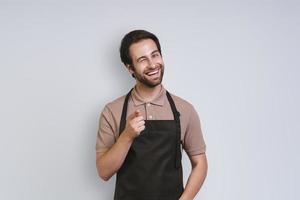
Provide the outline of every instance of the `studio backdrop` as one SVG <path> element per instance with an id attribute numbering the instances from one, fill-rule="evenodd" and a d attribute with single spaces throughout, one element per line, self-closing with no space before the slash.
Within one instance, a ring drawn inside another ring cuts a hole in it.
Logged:
<path id="1" fill-rule="evenodd" d="M 106 183 L 98 177 L 95 162 L 95 144 L 100 114 L 106 103 L 128 92 L 135 83 L 120 60 L 118 51 L 121 40 L 124 34 L 134 29 L 145 29 L 156 34 L 160 40 L 165 67 L 164 85 L 166 89 L 193 104 L 199 116 L 207 149 L 207 155 L 209 167 L 206 180 L 195 200 L 300 200 L 299 188 L 300 150 L 299 146 L 300 136 L 299 114 L 300 110 L 299 78 L 300 26 L 300 1 L 281 0 L 267 1 L 251 0 L 233 1 L 197 1 L 187 0 L 151 1 L 43 0 L 0 0 L 0 137 L 0 199 L 7 200 L 100 200 L 109 200 L 113 198 L 115 176 Z M 188 157 L 184 153 L 183 162 L 185 183 L 191 168 Z"/>

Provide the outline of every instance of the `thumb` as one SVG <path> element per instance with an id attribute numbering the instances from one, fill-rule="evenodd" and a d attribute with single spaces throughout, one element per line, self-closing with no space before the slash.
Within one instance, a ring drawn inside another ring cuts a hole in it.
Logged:
<path id="1" fill-rule="evenodd" d="M 141 110 L 135 110 L 134 112 L 130 114 L 128 118 L 131 119 L 132 119 L 139 116 L 141 114 L 140 111 Z"/>

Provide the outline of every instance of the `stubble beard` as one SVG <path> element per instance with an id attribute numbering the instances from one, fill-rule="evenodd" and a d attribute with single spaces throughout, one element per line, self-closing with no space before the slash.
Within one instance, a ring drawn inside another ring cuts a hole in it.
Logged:
<path id="1" fill-rule="evenodd" d="M 160 84 L 161 84 L 162 80 L 163 80 L 164 70 L 164 65 L 160 64 L 159 68 L 160 70 L 160 75 L 158 79 L 158 80 L 153 81 L 149 80 L 144 76 L 146 76 L 145 74 L 141 75 L 136 73 L 134 73 L 136 80 L 137 80 L 144 85 L 150 88 L 153 88 Z"/>

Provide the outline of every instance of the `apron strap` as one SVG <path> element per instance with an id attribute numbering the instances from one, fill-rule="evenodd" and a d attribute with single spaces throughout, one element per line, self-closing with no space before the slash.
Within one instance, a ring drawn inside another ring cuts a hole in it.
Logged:
<path id="1" fill-rule="evenodd" d="M 167 97 L 169 101 L 174 117 L 176 125 L 177 138 L 176 143 L 176 154 L 175 167 L 178 168 L 180 167 L 181 163 L 182 156 L 181 151 L 180 144 L 181 146 L 181 131 L 180 118 L 180 114 L 176 108 L 175 104 L 172 97 L 171 96 L 168 91 L 166 91 Z"/>
<path id="2" fill-rule="evenodd" d="M 128 108 L 128 100 L 133 89 L 133 87 L 128 93 L 125 98 L 125 99 L 122 112 L 120 123 L 119 132 L 119 136 L 122 133 L 125 128 L 126 124 L 127 106 Z"/>

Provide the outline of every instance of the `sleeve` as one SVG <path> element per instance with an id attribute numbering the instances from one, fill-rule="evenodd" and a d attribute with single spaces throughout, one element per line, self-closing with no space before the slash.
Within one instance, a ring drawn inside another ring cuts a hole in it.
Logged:
<path id="1" fill-rule="evenodd" d="M 116 141 L 116 140 L 112 124 L 111 123 L 113 122 L 111 113 L 107 106 L 106 105 L 101 113 L 99 121 L 99 125 L 97 133 L 96 146 L 96 152 L 104 152 L 108 150 Z"/>
<path id="2" fill-rule="evenodd" d="M 206 149 L 206 145 L 204 140 L 201 128 L 200 120 L 198 115 L 196 111 L 192 105 L 191 108 L 191 109 L 185 135 L 184 140 L 184 145 L 183 147 L 186 152 L 189 156 L 197 155 L 200 154 L 205 153 Z"/>

